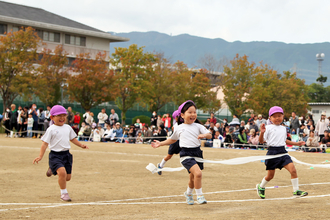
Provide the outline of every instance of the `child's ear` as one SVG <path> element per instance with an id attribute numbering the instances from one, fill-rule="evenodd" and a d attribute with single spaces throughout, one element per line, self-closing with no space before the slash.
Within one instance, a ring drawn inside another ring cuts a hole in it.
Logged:
<path id="1" fill-rule="evenodd" d="M 50 119 L 53 120 L 54 116 L 53 117 L 51 114 Z"/>

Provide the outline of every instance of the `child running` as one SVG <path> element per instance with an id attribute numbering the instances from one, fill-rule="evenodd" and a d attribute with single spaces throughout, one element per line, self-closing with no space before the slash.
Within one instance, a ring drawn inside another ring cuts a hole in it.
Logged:
<path id="1" fill-rule="evenodd" d="M 284 113 L 282 108 L 278 106 L 275 106 L 269 109 L 269 119 L 271 124 L 267 125 L 263 124 L 261 125 L 260 130 L 259 142 L 262 143 L 267 142 L 268 148 L 267 155 L 274 155 L 288 153 L 285 149 L 285 144 L 292 145 L 298 145 L 300 146 L 304 144 L 304 141 L 294 142 L 287 140 L 287 132 L 285 126 L 280 125 L 282 124 L 284 117 Z M 281 170 L 283 167 L 289 171 L 291 175 L 291 180 L 293 187 L 293 195 L 298 197 L 307 196 L 309 193 L 299 190 L 299 186 L 297 172 L 293 163 L 289 155 L 285 155 L 278 158 L 270 159 L 265 161 L 266 169 L 268 171 L 266 176 L 262 179 L 261 183 L 256 185 L 258 195 L 261 199 L 265 199 L 265 187 L 268 182 L 274 177 L 276 168 Z"/>
<path id="2" fill-rule="evenodd" d="M 71 179 L 72 163 L 72 155 L 69 151 L 70 147 L 70 141 L 81 148 L 88 149 L 87 146 L 79 142 L 76 138 L 76 134 L 70 126 L 65 123 L 67 115 L 67 111 L 63 106 L 59 105 L 54 105 L 50 111 L 50 118 L 54 124 L 49 127 L 44 134 L 41 139 L 43 141 L 41 146 L 40 155 L 34 159 L 33 164 L 41 161 L 48 146 L 51 150 L 49 154 L 49 171 L 47 171 L 47 176 L 51 176 L 51 173 L 58 176 L 58 182 L 60 187 L 61 193 L 61 197 L 60 197 L 62 201 L 71 201 L 71 198 L 70 198 L 66 188 L 66 182 Z"/>
<path id="3" fill-rule="evenodd" d="M 168 152 L 167 156 L 166 156 L 162 159 L 161 163 L 158 163 L 157 166 L 159 168 L 163 168 L 166 162 L 171 159 L 174 154 L 179 154 L 181 150 L 180 146 L 179 145 L 179 140 L 177 140 L 177 141 L 169 146 Z M 172 116 L 175 121 L 179 121 L 178 120 L 180 114 L 179 110 L 177 110 L 173 112 Z M 178 126 L 178 123 L 175 123 L 173 126 L 175 131 Z M 159 171 L 158 174 L 161 175 L 162 175 L 162 171 Z"/>
<path id="4" fill-rule="evenodd" d="M 180 143 L 179 144 L 181 148 L 180 157 L 189 157 L 181 162 L 184 167 L 186 168 L 189 173 L 189 182 L 187 190 L 184 194 L 186 198 L 187 204 L 194 205 L 193 194 L 194 187 L 197 195 L 197 202 L 200 204 L 206 204 L 207 202 L 203 195 L 202 190 L 202 176 L 203 164 L 196 161 L 194 157 L 199 158 L 203 158 L 203 154 L 200 148 L 200 139 L 204 138 L 209 139 L 212 137 L 211 133 L 203 126 L 197 118 L 196 107 L 193 101 L 189 100 L 180 106 L 178 110 L 181 114 L 178 121 L 179 126 L 175 129 L 173 134 L 170 138 L 166 140 L 161 142 L 157 141 L 152 142 L 152 147 L 157 148 L 164 145 L 169 145 L 174 143 L 180 139 Z M 183 124 L 182 122 L 180 119 L 183 119 Z"/>

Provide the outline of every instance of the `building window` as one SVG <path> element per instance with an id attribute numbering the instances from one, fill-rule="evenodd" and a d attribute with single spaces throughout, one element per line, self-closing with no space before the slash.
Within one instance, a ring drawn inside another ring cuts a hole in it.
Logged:
<path id="1" fill-rule="evenodd" d="M 66 34 L 65 37 L 65 44 L 68 44 L 80 46 L 86 46 L 86 37 L 82 37 L 71 35 Z"/>
<path id="2" fill-rule="evenodd" d="M 5 34 L 7 31 L 7 25 L 3 24 L 0 24 L 0 34 Z"/>
<path id="3" fill-rule="evenodd" d="M 45 41 L 56 42 L 60 43 L 60 33 L 46 31 L 40 30 L 36 29 L 38 30 L 36 30 L 38 35 L 41 39 Z"/>
<path id="4" fill-rule="evenodd" d="M 16 32 L 20 30 L 19 27 L 15 26 L 12 28 L 13 32 Z"/>
<path id="5" fill-rule="evenodd" d="M 315 114 L 319 114 L 319 110 L 312 110 L 312 113 Z"/>

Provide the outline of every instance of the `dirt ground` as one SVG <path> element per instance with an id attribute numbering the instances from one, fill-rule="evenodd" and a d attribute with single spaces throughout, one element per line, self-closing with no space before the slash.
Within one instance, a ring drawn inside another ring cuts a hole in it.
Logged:
<path id="1" fill-rule="evenodd" d="M 42 161 L 37 165 L 32 164 L 33 159 L 38 156 L 41 144 L 40 139 L 10 138 L 0 134 L 0 219 L 153 219 L 317 219 L 330 219 L 330 184 L 329 169 L 317 168 L 296 164 L 301 189 L 309 192 L 308 197 L 298 198 L 292 198 L 292 188 L 289 173 L 285 170 L 277 171 L 274 179 L 267 185 L 265 201 L 257 196 L 255 185 L 265 176 L 265 165 L 261 162 L 254 162 L 243 165 L 230 165 L 206 164 L 203 173 L 203 191 L 208 202 L 204 205 L 195 204 L 190 206 L 186 204 L 183 194 L 187 187 L 188 175 L 186 171 L 174 172 L 163 172 L 163 175 L 153 174 L 145 168 L 150 163 L 157 164 L 167 154 L 168 146 L 154 149 L 149 145 L 144 145 L 86 142 L 90 149 L 84 150 L 73 145 L 71 150 L 74 160 L 72 179 L 68 184 L 67 188 L 73 201 L 69 203 L 60 202 L 60 191 L 56 176 L 46 177 L 46 173 L 48 166 L 48 150 Z M 204 158 L 217 160 L 248 156 L 265 155 L 267 151 L 203 148 Z M 289 152 L 299 160 L 315 164 L 330 161 L 330 154 Z M 176 154 L 165 166 L 169 167 L 180 167 L 179 158 Z"/>

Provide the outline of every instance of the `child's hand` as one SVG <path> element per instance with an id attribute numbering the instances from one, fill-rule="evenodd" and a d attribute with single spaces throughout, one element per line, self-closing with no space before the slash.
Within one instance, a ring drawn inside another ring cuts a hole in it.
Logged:
<path id="1" fill-rule="evenodd" d="M 160 147 L 160 142 L 157 140 L 153 140 L 155 141 L 151 143 L 151 145 L 153 148 L 157 148 Z"/>
<path id="2" fill-rule="evenodd" d="M 199 136 L 198 134 L 198 139 L 202 139 L 206 138 L 206 135 L 204 134 L 200 134 Z"/>
<path id="3" fill-rule="evenodd" d="M 296 145 L 300 146 L 305 145 L 305 142 L 304 141 L 300 141 L 296 143 L 298 144 Z"/>
<path id="4" fill-rule="evenodd" d="M 81 143 L 81 148 L 86 149 L 90 149 L 86 146 L 88 145 L 82 144 Z"/>
<path id="5" fill-rule="evenodd" d="M 38 156 L 40 157 L 38 157 L 33 160 L 33 164 L 37 163 L 38 165 L 38 162 L 42 160 L 42 157 Z"/>
<path id="6" fill-rule="evenodd" d="M 260 132 L 263 133 L 266 131 L 266 127 L 264 126 L 267 126 L 263 123 L 264 124 L 261 124 L 260 128 Z"/>

